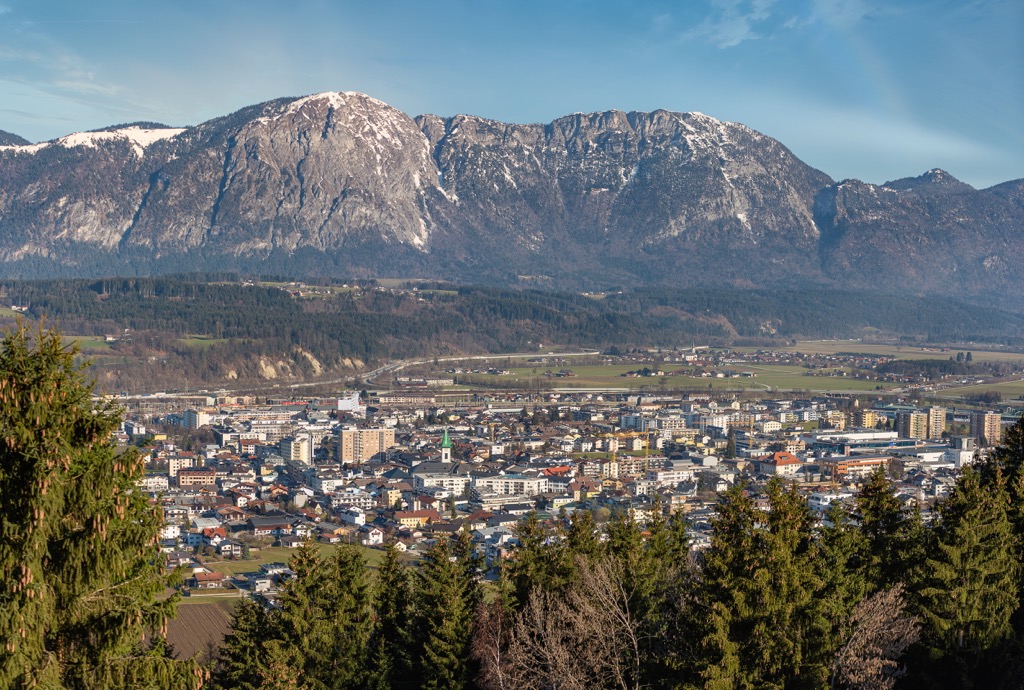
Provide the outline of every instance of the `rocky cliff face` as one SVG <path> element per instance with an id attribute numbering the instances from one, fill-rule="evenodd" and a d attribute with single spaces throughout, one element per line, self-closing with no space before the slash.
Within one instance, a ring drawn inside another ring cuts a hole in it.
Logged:
<path id="1" fill-rule="evenodd" d="M 144 202 L 126 240 L 130 248 L 150 248 L 156 252 L 205 249 L 244 256 L 262 257 L 275 250 L 291 254 L 301 247 L 330 252 L 366 233 L 382 243 L 397 243 L 422 248 L 429 238 L 428 192 L 437 190 L 437 175 L 427 143 L 412 119 L 384 103 L 360 94 L 331 93 L 268 104 L 248 117 L 204 124 L 177 137 L 171 159 L 149 178 Z"/>
<path id="2" fill-rule="evenodd" d="M 1018 297 L 1023 293 L 1014 274 L 1024 257 L 1024 217 L 1020 193 L 1024 180 L 978 191 L 941 170 L 932 170 L 917 178 L 902 179 L 877 186 L 849 180 L 824 188 L 816 197 L 815 212 L 822 231 L 821 252 L 822 268 L 839 282 L 874 285 L 890 289 L 979 296 L 987 293 Z"/>
<path id="3" fill-rule="evenodd" d="M 802 163 L 777 142 L 738 124 L 721 122 L 698 113 L 632 113 L 612 112 L 563 117 L 548 125 L 512 125 L 462 116 L 444 120 L 431 116 L 418 119 L 433 148 L 446 194 L 456 207 L 446 211 L 451 230 L 472 241 L 452 245 L 470 247 L 481 241 L 529 273 L 548 272 L 557 275 L 568 267 L 591 268 L 598 274 L 610 270 L 613 276 L 665 270 L 703 272 L 708 260 L 744 262 L 743 270 L 728 272 L 749 281 L 746 271 L 766 269 L 775 260 L 796 267 L 816 245 L 818 233 L 809 210 L 816 191 L 831 180 Z M 773 257 L 763 256 L 765 246 L 773 247 Z"/>
<path id="4" fill-rule="evenodd" d="M 268 273 L 442 277 L 467 282 L 531 283 L 588 288 L 627 283 L 773 285 L 797 282 L 979 294 L 995 289 L 1023 292 L 1011 269 L 1023 251 L 1024 197 L 1019 181 L 979 192 L 940 171 L 875 187 L 854 181 L 838 183 L 799 161 L 783 145 L 746 127 L 695 113 L 578 113 L 545 125 L 512 125 L 468 116 L 412 118 L 362 93 L 329 93 L 263 103 L 185 130 L 140 122 L 33 145 L 16 138 L 0 138 L 0 265 L 7 276 L 86 275 L 232 269 Z"/>

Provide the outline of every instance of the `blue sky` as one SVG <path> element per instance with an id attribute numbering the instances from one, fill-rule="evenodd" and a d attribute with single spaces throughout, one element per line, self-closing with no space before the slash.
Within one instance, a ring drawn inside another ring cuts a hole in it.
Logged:
<path id="1" fill-rule="evenodd" d="M 779 139 L 802 159 L 838 179 L 853 177 L 876 183 L 940 167 L 978 187 L 1024 176 L 1024 2 L 1017 0 L 698 0 L 613 2 L 592 0 L 437 0 L 433 2 L 294 0 L 190 0 L 185 2 L 0 0 L 0 128 L 37 141 L 122 122 L 151 120 L 179 126 L 197 123 L 259 101 L 329 90 L 361 90 L 414 115 L 468 113 L 512 122 L 547 122 L 569 112 L 613 109 L 696 111 L 745 124 Z"/>

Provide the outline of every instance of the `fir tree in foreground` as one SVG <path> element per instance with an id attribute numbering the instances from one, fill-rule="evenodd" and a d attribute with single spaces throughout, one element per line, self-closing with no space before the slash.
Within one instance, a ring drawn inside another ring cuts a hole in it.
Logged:
<path id="1" fill-rule="evenodd" d="M 92 388 L 75 362 L 76 349 L 66 347 L 54 329 L 32 335 L 21 325 L 0 342 L 0 511 L 3 529 L 0 554 L 0 688 L 196 688 L 203 682 L 202 672 L 194 663 L 171 660 L 163 644 L 144 645 L 144 635 L 159 637 L 177 601 L 162 595 L 173 579 L 164 574 L 163 561 L 156 547 L 161 515 L 134 486 L 144 469 L 136 453 L 118 454 L 109 437 L 121 421 L 117 409 L 91 401 Z"/>
<path id="2" fill-rule="evenodd" d="M 703 643 L 709 654 L 701 674 L 707 687 L 820 687 L 827 676 L 827 663 L 834 650 L 822 643 L 829 640 L 822 581 L 815 565 L 812 538 L 813 519 L 806 502 L 793 487 L 785 489 L 779 480 L 772 480 L 767 487 L 770 509 L 766 516 L 754 507 L 740 485 L 727 492 L 720 502 L 711 549 L 707 553 L 704 580 L 709 628 Z"/>
<path id="3" fill-rule="evenodd" d="M 376 625 L 372 642 L 373 665 L 379 686 L 398 690 L 412 690 L 416 687 L 411 650 L 411 632 L 409 623 L 413 609 L 411 599 L 412 595 L 409 570 L 400 560 L 400 552 L 393 541 L 387 547 L 384 559 L 378 572 L 375 591 Z"/>
<path id="4" fill-rule="evenodd" d="M 417 611 L 415 623 L 414 642 L 423 690 L 457 690 L 470 687 L 474 674 L 470 650 L 476 606 L 480 601 L 479 584 L 469 576 L 468 554 L 442 537 L 426 555 L 417 574 L 415 601 Z"/>
<path id="5" fill-rule="evenodd" d="M 246 598 L 236 606 L 231 625 L 231 631 L 224 639 L 219 652 L 219 666 L 211 687 L 215 690 L 260 690 L 269 671 L 266 665 L 269 655 L 266 643 L 272 629 L 273 623 L 267 610 L 262 604 Z"/>
<path id="6" fill-rule="evenodd" d="M 921 675 L 931 687 L 984 687 L 994 687 L 1005 665 L 999 663 L 999 657 L 1012 635 L 1011 617 L 1017 608 L 1017 574 L 1019 559 L 1007 511 L 1008 497 L 1002 476 L 991 487 L 983 488 L 978 471 L 968 466 L 960 477 L 950 498 L 942 504 L 927 564 L 929 574 L 919 595 L 925 645 L 930 663 L 921 666 Z"/>

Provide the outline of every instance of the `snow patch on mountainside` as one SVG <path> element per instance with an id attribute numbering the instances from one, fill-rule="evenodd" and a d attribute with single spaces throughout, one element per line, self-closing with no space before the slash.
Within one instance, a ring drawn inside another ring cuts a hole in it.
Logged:
<path id="1" fill-rule="evenodd" d="M 7 151 L 22 154 L 33 154 L 50 145 L 50 142 L 44 142 L 30 145 L 12 145 L 0 146 L 0 152 Z"/>
<path id="2" fill-rule="evenodd" d="M 115 130 L 91 132 L 80 132 L 69 134 L 54 141 L 24 146 L 3 146 L 0 150 L 9 150 L 18 153 L 35 153 L 52 145 L 58 145 L 68 148 L 82 147 L 95 148 L 106 142 L 127 140 L 138 157 L 142 157 L 147 147 L 156 142 L 176 136 L 184 132 L 184 128 L 168 128 L 146 129 L 135 126 Z"/>

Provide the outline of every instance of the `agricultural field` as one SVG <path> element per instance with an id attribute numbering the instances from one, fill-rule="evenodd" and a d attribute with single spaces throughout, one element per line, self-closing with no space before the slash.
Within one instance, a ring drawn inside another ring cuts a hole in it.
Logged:
<path id="1" fill-rule="evenodd" d="M 185 597 L 177 609 L 177 616 L 168 623 L 167 637 L 178 658 L 189 658 L 198 654 L 200 661 L 207 661 L 212 657 L 228 632 L 235 607 L 241 599 L 236 593 L 229 598 L 197 597 L 193 598 Z"/>
<path id="2" fill-rule="evenodd" d="M 626 372 L 643 368 L 643 364 L 617 365 L 575 366 L 569 364 L 553 367 L 511 368 L 508 375 L 474 375 L 471 380 L 486 385 L 489 380 L 509 387 L 538 388 L 592 388 L 644 390 L 673 390 L 682 389 L 749 390 L 874 391 L 879 387 L 879 382 L 858 380 L 837 376 L 806 376 L 806 369 L 798 366 L 738 364 L 730 366 L 733 371 L 754 373 L 751 377 L 720 378 L 679 375 L 668 375 L 671 371 L 690 368 L 677 365 L 653 363 L 647 364 L 651 369 L 660 368 L 666 375 L 631 378 L 622 376 Z M 577 375 L 572 377 L 545 376 L 546 372 L 557 372 L 562 368 L 570 369 Z M 881 384 L 883 388 L 891 388 L 894 384 Z"/>
<path id="3" fill-rule="evenodd" d="M 242 573 L 257 571 L 260 564 L 279 562 L 287 563 L 296 549 L 280 547 L 262 548 L 255 558 L 247 560 L 206 561 L 206 565 L 210 570 L 232 576 Z M 359 548 L 371 569 L 377 569 L 384 558 L 384 552 L 380 550 L 359 546 Z M 320 548 L 321 555 L 325 557 L 331 557 L 337 549 L 337 545 L 323 544 Z"/>
<path id="4" fill-rule="evenodd" d="M 110 350 L 110 345 L 103 336 L 64 336 L 65 345 L 77 344 L 82 353 L 87 355 L 96 354 L 101 354 Z"/>
<path id="5" fill-rule="evenodd" d="M 243 596 L 242 591 L 236 589 L 222 590 L 193 591 L 190 595 L 181 599 L 177 611 L 177 617 L 171 621 L 168 630 L 168 637 L 179 658 L 187 658 L 198 653 L 201 660 L 207 660 L 221 643 L 229 628 L 234 609 Z M 262 548 L 257 558 L 246 560 L 218 561 L 207 561 L 206 565 L 212 570 L 232 576 L 242 573 L 256 571 L 261 563 L 287 562 L 295 550 L 281 547 Z M 371 571 L 375 572 L 384 558 L 383 551 L 359 546 Z M 330 557 L 337 549 L 337 545 L 320 545 L 321 556 Z"/>
<path id="6" fill-rule="evenodd" d="M 943 397 L 966 397 L 991 392 L 997 392 L 1002 394 L 1003 400 L 1024 399 L 1024 381 L 1020 380 L 992 383 L 959 387 L 951 387 L 943 389 Z"/>
<path id="7" fill-rule="evenodd" d="M 899 359 L 945 359 L 956 356 L 957 352 L 967 352 L 968 348 L 907 347 L 909 346 L 864 343 L 860 341 L 803 341 L 794 346 L 777 348 L 778 351 L 808 354 L 860 353 L 882 355 Z M 971 350 L 974 362 L 1000 362 L 1024 360 L 1024 352 Z M 737 351 L 753 351 L 753 348 L 736 348 Z"/>
<path id="8" fill-rule="evenodd" d="M 228 338 L 215 338 L 208 335 L 194 334 L 186 338 L 182 338 L 178 340 L 181 345 L 192 348 L 202 349 L 229 342 Z"/>

